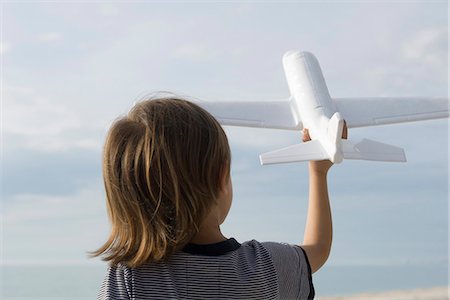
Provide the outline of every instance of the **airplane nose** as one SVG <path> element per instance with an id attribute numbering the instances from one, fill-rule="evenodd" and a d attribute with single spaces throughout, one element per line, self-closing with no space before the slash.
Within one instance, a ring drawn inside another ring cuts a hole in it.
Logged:
<path id="1" fill-rule="evenodd" d="M 307 51 L 290 50 L 286 52 L 285 53 L 283 56 L 283 63 L 285 62 L 289 59 L 294 58 L 291 56 L 295 56 L 298 58 L 306 57 L 310 57 L 315 58 L 315 57 L 311 52 Z"/>
<path id="2" fill-rule="evenodd" d="M 283 59 L 289 57 L 287 56 L 295 55 L 300 53 L 300 51 L 296 50 L 290 50 L 284 53 L 286 54 L 283 55 Z"/>
<path id="3" fill-rule="evenodd" d="M 291 51 L 287 51 L 283 56 L 283 58 L 282 60 L 284 65 L 285 65 L 289 62 L 288 61 L 294 58 L 300 58 L 302 56 L 302 52 L 295 50 L 289 50 Z"/>

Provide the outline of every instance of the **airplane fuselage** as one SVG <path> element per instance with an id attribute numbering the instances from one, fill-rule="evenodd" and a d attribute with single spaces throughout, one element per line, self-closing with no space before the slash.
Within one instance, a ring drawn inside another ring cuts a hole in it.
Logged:
<path id="1" fill-rule="evenodd" d="M 337 109 L 330 96 L 319 64 L 314 55 L 308 52 L 289 51 L 283 57 L 283 65 L 290 92 L 293 99 L 291 102 L 292 108 L 298 119 L 302 121 L 304 128 L 308 128 L 311 139 L 317 139 L 321 142 L 331 161 L 335 163 L 340 163 L 343 159 L 343 155 L 341 139 L 343 127 L 343 119 Z"/>

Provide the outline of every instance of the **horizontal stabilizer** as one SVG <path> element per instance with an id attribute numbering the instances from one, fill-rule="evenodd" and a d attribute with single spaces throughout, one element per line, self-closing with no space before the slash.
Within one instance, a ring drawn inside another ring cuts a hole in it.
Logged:
<path id="1" fill-rule="evenodd" d="M 297 144 L 284 148 L 265 153 L 260 155 L 260 161 L 262 165 L 271 164 L 293 162 L 301 161 L 320 160 L 329 159 L 328 155 L 318 140 L 314 140 L 298 144 Z"/>
<path id="2" fill-rule="evenodd" d="M 364 139 L 357 143 L 347 140 L 342 140 L 344 158 L 347 159 L 367 160 L 376 161 L 402 162 L 406 162 L 406 157 L 403 149 L 395 146 L 390 145 L 367 139 Z"/>

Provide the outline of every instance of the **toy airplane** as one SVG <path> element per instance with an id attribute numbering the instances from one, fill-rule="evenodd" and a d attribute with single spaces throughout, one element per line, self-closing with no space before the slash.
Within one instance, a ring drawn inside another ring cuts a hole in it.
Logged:
<path id="1" fill-rule="evenodd" d="M 328 91 L 319 63 L 315 56 L 310 52 L 288 51 L 283 57 L 284 69 L 291 95 L 286 101 L 268 102 L 203 102 L 197 103 L 215 116 L 222 125 L 229 125 L 293 130 L 300 130 L 308 128 L 311 141 L 301 143 L 260 155 L 261 164 L 269 164 L 328 159 L 335 163 L 339 163 L 346 159 L 356 159 L 378 161 L 405 162 L 406 158 L 402 148 L 367 139 L 356 142 L 341 138 L 345 119 L 348 128 L 362 127 L 449 117 L 448 98 L 414 97 L 377 97 L 355 98 L 331 98 Z"/>

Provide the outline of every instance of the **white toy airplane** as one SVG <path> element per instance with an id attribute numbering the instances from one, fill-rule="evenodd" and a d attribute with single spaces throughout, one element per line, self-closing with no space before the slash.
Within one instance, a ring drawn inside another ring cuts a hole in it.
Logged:
<path id="1" fill-rule="evenodd" d="M 301 161 L 329 159 L 334 163 L 340 163 L 344 158 L 380 161 L 405 162 L 406 158 L 402 148 L 367 139 L 355 142 L 341 138 L 345 119 L 348 128 L 352 128 L 449 117 L 448 98 L 414 97 L 378 97 L 356 98 L 331 98 L 329 93 L 318 61 L 311 52 L 288 51 L 283 57 L 284 68 L 291 95 L 286 101 L 268 102 L 203 102 L 197 103 L 215 116 L 222 125 L 228 125 L 295 130 L 300 130 L 308 128 L 311 141 L 301 143 L 260 155 L 261 164 L 271 164 Z"/>

